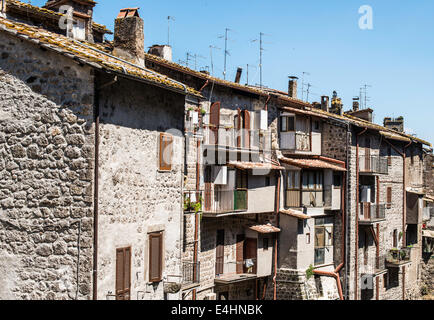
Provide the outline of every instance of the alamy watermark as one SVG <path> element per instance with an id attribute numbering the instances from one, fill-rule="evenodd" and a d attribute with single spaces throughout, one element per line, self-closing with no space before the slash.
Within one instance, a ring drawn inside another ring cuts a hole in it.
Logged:
<path id="1" fill-rule="evenodd" d="M 361 16 L 359 19 L 359 28 L 362 30 L 373 30 L 373 8 L 368 5 L 364 5 L 360 7 L 358 12 Z"/>

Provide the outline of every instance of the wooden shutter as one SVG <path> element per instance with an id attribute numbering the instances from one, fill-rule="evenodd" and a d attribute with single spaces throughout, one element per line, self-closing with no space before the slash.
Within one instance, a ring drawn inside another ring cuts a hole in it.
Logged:
<path id="1" fill-rule="evenodd" d="M 162 280 L 162 274 L 163 252 L 163 245 L 162 241 L 163 237 L 163 233 L 154 233 L 149 235 L 149 282 L 158 282 Z"/>
<path id="2" fill-rule="evenodd" d="M 246 238 L 245 241 L 245 245 L 244 258 L 245 260 L 249 259 L 253 259 L 254 264 L 253 268 L 249 272 L 255 274 L 257 273 L 257 239 L 253 238 Z M 244 272 L 246 273 L 249 271 L 244 265 Z"/>
<path id="3" fill-rule="evenodd" d="M 244 115 L 243 119 L 244 121 L 243 125 L 244 133 L 244 147 L 246 148 L 250 148 L 250 114 L 248 110 L 244 110 Z"/>
<path id="4" fill-rule="evenodd" d="M 218 137 L 220 122 L 220 102 L 215 102 L 217 103 L 212 104 L 210 108 L 210 134 L 211 132 L 210 140 L 210 144 L 214 144 L 217 145 L 219 141 L 218 142 Z"/>
<path id="5" fill-rule="evenodd" d="M 387 208 L 391 208 L 392 202 L 392 187 L 387 187 Z"/>
<path id="6" fill-rule="evenodd" d="M 371 142 L 370 138 L 366 138 L 365 143 L 366 147 L 365 148 L 365 170 L 366 172 L 370 172 L 371 170 Z"/>
<path id="7" fill-rule="evenodd" d="M 224 229 L 220 230 L 217 230 L 216 249 L 216 275 L 218 275 L 223 274 L 224 270 L 224 233 Z"/>
<path id="8" fill-rule="evenodd" d="M 243 273 L 244 249 L 244 243 L 245 237 L 242 233 L 241 235 L 237 235 L 236 252 L 236 272 L 237 274 L 241 274 Z"/>
<path id="9" fill-rule="evenodd" d="M 116 291 L 116 300 L 130 300 L 131 275 L 131 247 L 128 248 L 121 248 L 116 250 L 116 285 L 115 283 L 116 288 L 115 293 Z"/>
<path id="10" fill-rule="evenodd" d="M 173 138 L 170 134 L 160 133 L 159 150 L 159 169 L 165 171 L 170 171 L 171 169 L 173 153 Z"/>

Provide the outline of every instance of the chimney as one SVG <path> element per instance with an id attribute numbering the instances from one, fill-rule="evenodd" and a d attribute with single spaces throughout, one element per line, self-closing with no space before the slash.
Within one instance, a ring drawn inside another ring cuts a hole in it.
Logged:
<path id="1" fill-rule="evenodd" d="M 235 79 L 235 83 L 240 83 L 240 81 L 243 69 L 240 67 L 238 67 L 237 70 Z"/>
<path id="2" fill-rule="evenodd" d="M 384 126 L 385 127 L 389 129 L 395 130 L 399 132 L 404 132 L 404 119 L 401 115 L 401 117 L 395 118 L 386 117 L 383 122 Z"/>
<path id="3" fill-rule="evenodd" d="M 290 79 L 288 85 L 288 96 L 292 98 L 297 98 L 297 81 L 298 77 L 292 76 L 290 76 L 289 79 Z"/>
<path id="4" fill-rule="evenodd" d="M 121 9 L 119 14 L 115 21 L 114 42 L 114 47 L 113 54 L 118 57 L 139 65 L 144 66 L 145 51 L 144 48 L 144 22 L 140 17 L 138 11 L 139 8 L 124 8 L 126 9 Z"/>
<path id="5" fill-rule="evenodd" d="M 164 59 L 168 61 L 172 61 L 172 47 L 168 45 L 154 45 L 149 49 L 148 53 L 159 57 Z"/>
<path id="6" fill-rule="evenodd" d="M 353 98 L 353 111 L 358 111 L 359 109 L 359 98 Z"/>
<path id="7" fill-rule="evenodd" d="M 329 96 L 321 96 L 321 109 L 324 111 L 329 112 Z"/>

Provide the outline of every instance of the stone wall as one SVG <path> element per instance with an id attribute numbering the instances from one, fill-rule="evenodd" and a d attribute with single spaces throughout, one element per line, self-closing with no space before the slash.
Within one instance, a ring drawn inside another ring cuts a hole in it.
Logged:
<path id="1" fill-rule="evenodd" d="M 93 77 L 89 68 L 80 66 L 71 60 L 0 32 L 0 226 L 0 299 L 89 299 L 92 285 L 92 263 L 93 153 L 94 138 L 93 117 Z"/>

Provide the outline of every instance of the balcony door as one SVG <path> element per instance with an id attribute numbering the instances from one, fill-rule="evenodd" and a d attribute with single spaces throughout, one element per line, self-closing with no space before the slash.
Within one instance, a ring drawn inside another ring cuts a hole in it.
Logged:
<path id="1" fill-rule="evenodd" d="M 242 274 L 244 271 L 244 251 L 245 239 L 245 235 L 243 234 L 239 234 L 238 236 L 237 234 L 236 253 L 236 273 L 238 274 Z"/>
<path id="2" fill-rule="evenodd" d="M 257 272 L 257 239 L 255 238 L 246 238 L 244 244 L 244 273 L 249 273 L 256 274 Z"/>
<path id="3" fill-rule="evenodd" d="M 216 247 L 216 275 L 218 275 L 223 274 L 224 270 L 224 240 L 225 234 L 224 229 L 220 229 L 222 230 L 217 230 Z"/>

